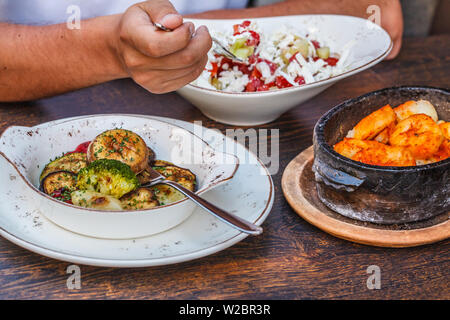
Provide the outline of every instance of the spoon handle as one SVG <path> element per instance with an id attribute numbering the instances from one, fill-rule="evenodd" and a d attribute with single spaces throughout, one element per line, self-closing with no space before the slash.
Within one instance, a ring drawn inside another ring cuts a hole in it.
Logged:
<path id="1" fill-rule="evenodd" d="M 247 221 L 214 205 L 191 191 L 176 183 L 169 180 L 164 180 L 159 182 L 170 186 L 178 190 L 193 201 L 202 208 L 222 221 L 235 228 L 245 233 L 252 235 L 257 235 L 261 234 L 263 229 L 261 227 Z"/>

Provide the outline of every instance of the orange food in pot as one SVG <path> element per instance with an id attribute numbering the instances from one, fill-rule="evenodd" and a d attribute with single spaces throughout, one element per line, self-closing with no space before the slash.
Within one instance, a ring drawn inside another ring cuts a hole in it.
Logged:
<path id="1" fill-rule="evenodd" d="M 445 138 L 450 140 L 450 122 L 446 122 L 442 121 L 443 122 L 439 123 L 439 126 Z"/>
<path id="2" fill-rule="evenodd" d="M 436 111 L 433 105 L 429 101 L 423 100 L 416 101 L 408 101 L 393 109 L 396 115 L 398 120 L 401 121 L 415 114 L 424 114 L 430 116 L 434 121 L 438 121 L 438 116 Z"/>
<path id="3" fill-rule="evenodd" d="M 386 166 L 414 166 L 416 163 L 414 158 L 410 151 L 405 148 L 386 145 L 376 141 L 354 139 L 352 138 L 343 138 L 345 139 L 334 146 L 334 150 L 342 155 L 347 157 L 353 160 L 373 165 Z"/>
<path id="4" fill-rule="evenodd" d="M 389 139 L 390 144 L 394 146 L 401 146 L 407 148 L 418 159 L 427 159 L 437 152 L 444 139 L 442 132 L 439 126 L 432 118 L 424 114 L 415 114 L 399 122 L 392 133 Z"/>
<path id="5" fill-rule="evenodd" d="M 438 115 L 433 105 L 428 100 L 419 100 L 417 101 L 408 101 L 393 109 L 387 105 L 373 112 L 358 122 L 342 141 L 334 145 L 335 151 L 348 158 L 368 164 L 383 166 L 405 166 L 422 165 L 441 161 L 450 157 L 450 122 L 438 120 Z"/>
<path id="6" fill-rule="evenodd" d="M 361 120 L 349 133 L 347 136 L 349 138 L 353 138 L 363 140 L 370 140 L 386 128 L 393 124 L 396 120 L 396 116 L 391 106 L 387 105 L 377 110 Z"/>

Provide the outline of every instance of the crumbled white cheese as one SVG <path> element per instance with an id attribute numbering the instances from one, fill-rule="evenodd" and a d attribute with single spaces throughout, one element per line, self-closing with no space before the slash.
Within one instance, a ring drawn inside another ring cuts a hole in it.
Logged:
<path id="1" fill-rule="evenodd" d="M 223 91 L 230 92 L 240 92 L 244 91 L 246 85 L 248 84 L 249 80 L 248 76 L 239 71 L 237 67 L 233 67 L 235 68 L 229 70 L 223 71 L 219 74 L 218 80 L 220 81 L 222 85 Z"/>

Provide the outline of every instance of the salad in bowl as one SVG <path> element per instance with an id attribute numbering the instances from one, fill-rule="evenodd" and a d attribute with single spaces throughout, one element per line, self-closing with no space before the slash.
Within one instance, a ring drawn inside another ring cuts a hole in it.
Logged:
<path id="1" fill-rule="evenodd" d="M 206 25 L 212 36 L 237 58 L 230 59 L 230 55 L 223 55 L 224 50 L 219 51 L 220 46 L 214 46 L 208 54 L 209 59 L 202 73 L 196 80 L 176 91 L 182 96 L 198 108 L 206 116 L 216 121 L 233 125 L 250 126 L 263 124 L 273 121 L 290 109 L 299 105 L 317 95 L 338 81 L 371 67 L 383 60 L 390 52 L 393 44 L 387 32 L 379 26 L 365 19 L 340 15 L 295 15 L 291 16 L 245 19 L 191 19 L 195 26 Z"/>
<path id="2" fill-rule="evenodd" d="M 330 47 L 326 45 L 326 41 L 312 36 L 306 32 L 300 32 L 296 29 L 288 25 L 283 25 L 273 32 L 268 34 L 263 33 L 256 21 L 246 20 L 229 28 L 229 33 L 212 32 L 214 37 L 227 46 L 229 51 L 241 60 L 239 61 L 218 53 L 214 50 L 210 50 L 208 63 L 204 71 L 194 84 L 202 87 L 230 92 L 249 92 L 273 90 L 308 84 L 320 80 L 326 79 L 339 74 L 346 70 L 345 60 L 348 55 L 348 49 L 342 53 L 331 52 Z"/>

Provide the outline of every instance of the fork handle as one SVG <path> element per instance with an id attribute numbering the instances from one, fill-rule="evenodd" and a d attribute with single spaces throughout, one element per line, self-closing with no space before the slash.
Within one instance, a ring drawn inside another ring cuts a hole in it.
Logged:
<path id="1" fill-rule="evenodd" d="M 235 228 L 245 233 L 252 235 L 257 235 L 261 234 L 263 229 L 261 227 L 247 221 L 214 205 L 208 201 L 202 198 L 193 192 L 178 184 L 169 180 L 164 180 L 159 182 L 170 186 L 176 189 L 182 193 L 193 201 L 202 208 L 222 221 Z"/>

